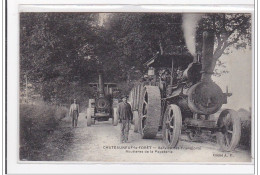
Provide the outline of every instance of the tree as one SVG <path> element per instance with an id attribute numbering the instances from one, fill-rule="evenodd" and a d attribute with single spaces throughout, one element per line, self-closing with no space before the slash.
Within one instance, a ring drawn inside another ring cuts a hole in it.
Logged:
<path id="1" fill-rule="evenodd" d="M 46 101 L 50 101 L 54 97 L 60 97 L 66 93 L 70 86 L 71 82 L 75 81 L 76 77 L 80 77 L 76 81 L 86 81 L 89 77 L 87 73 L 92 70 L 95 64 L 95 56 L 92 51 L 95 43 L 92 41 L 97 39 L 93 22 L 97 14 L 83 14 L 79 13 L 75 14 L 69 13 L 22 13 L 20 16 L 21 21 L 20 58 L 20 77 L 22 81 L 25 73 L 27 74 L 30 82 L 35 86 L 37 86 L 37 93 L 40 93 Z"/>
<path id="2" fill-rule="evenodd" d="M 184 45 L 184 41 L 181 27 L 181 14 L 167 14 L 159 13 L 161 14 L 147 13 L 114 13 L 116 14 L 111 14 L 107 21 L 106 30 L 109 34 L 110 31 L 110 37 L 115 44 L 115 49 L 111 55 L 111 57 L 118 62 L 120 74 L 124 80 L 135 79 L 140 76 L 140 73 L 144 71 L 143 63 L 149 59 L 155 54 L 159 51 L 162 55 L 169 48 L 172 46 Z"/>
<path id="3" fill-rule="evenodd" d="M 105 74 L 104 80 L 117 83 L 120 82 L 129 82 L 137 80 L 145 70 L 143 63 L 159 52 L 162 55 L 170 52 L 174 53 L 178 47 L 185 48 L 184 34 L 182 28 L 182 14 L 164 13 L 108 13 L 104 14 L 92 13 L 21 13 L 20 18 L 20 77 L 22 82 L 25 74 L 28 75 L 29 82 L 33 84 L 46 101 L 51 101 L 66 102 L 65 96 L 84 98 L 80 94 L 87 94 L 91 91 L 87 88 L 89 82 L 97 82 L 97 78 L 98 70 L 102 69 Z M 250 14 L 204 14 L 199 24 L 197 30 L 197 47 L 201 48 L 202 31 L 206 29 L 213 29 L 216 34 L 214 57 L 214 62 L 218 61 L 218 65 L 223 65 L 218 58 L 223 54 L 227 54 L 232 46 L 238 49 L 244 48 L 250 46 L 251 38 L 251 18 Z"/>
<path id="4" fill-rule="evenodd" d="M 243 49 L 247 47 L 251 47 L 251 14 L 235 13 L 226 14 L 228 13 L 223 13 L 221 14 L 207 14 L 203 16 L 198 26 L 197 38 L 200 43 L 201 43 L 202 35 L 202 31 L 209 29 L 214 30 L 215 34 L 215 47 L 213 55 L 213 62 L 218 62 L 218 65 L 223 65 L 219 60 L 220 57 L 224 54 L 228 54 L 231 52 L 231 48 L 239 49 Z"/>
<path id="5" fill-rule="evenodd" d="M 109 36 L 110 41 L 113 45 L 114 51 L 109 50 L 109 48 L 106 56 L 115 61 L 115 66 L 118 71 L 119 76 L 114 76 L 118 79 L 123 80 L 129 79 L 130 75 L 138 75 L 134 72 L 144 71 L 144 68 L 142 64 L 150 58 L 156 53 L 164 54 L 168 51 L 175 53 L 177 47 L 186 48 L 184 40 L 184 36 L 182 28 L 182 14 L 144 13 L 117 13 L 113 14 L 109 14 L 109 18 L 107 18 L 106 27 L 100 31 L 106 32 L 105 36 Z M 235 46 L 238 49 L 250 46 L 251 38 L 251 18 L 250 14 L 204 14 L 197 29 L 197 40 L 198 50 L 201 50 L 202 36 L 202 31 L 209 29 L 214 30 L 216 35 L 214 57 L 213 62 L 217 61 L 218 65 L 223 67 L 225 66 L 218 58 L 223 54 L 228 54 L 231 47 Z M 107 60 L 107 66 L 104 60 L 104 69 L 111 67 L 111 62 Z M 226 72 L 225 70 L 220 73 Z"/>

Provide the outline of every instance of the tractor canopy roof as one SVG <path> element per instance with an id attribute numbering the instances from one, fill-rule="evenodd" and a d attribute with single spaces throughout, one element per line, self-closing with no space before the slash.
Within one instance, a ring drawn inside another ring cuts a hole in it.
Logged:
<path id="1" fill-rule="evenodd" d="M 162 67 L 171 67 L 173 62 L 174 67 L 178 67 L 179 66 L 183 67 L 187 67 L 189 63 L 190 63 L 193 61 L 193 57 L 186 48 L 177 48 L 177 50 L 175 46 L 175 48 L 168 49 L 171 50 L 163 53 L 164 54 L 160 54 L 159 52 L 146 62 L 143 64 L 146 65 L 144 66 L 157 68 Z"/>
<path id="2" fill-rule="evenodd" d="M 191 55 L 187 56 L 189 55 L 157 55 L 153 57 L 145 63 L 144 64 L 145 66 L 150 67 L 158 68 L 159 67 L 172 67 L 172 61 L 175 68 L 179 66 L 183 67 L 187 67 L 189 63 L 191 63 L 193 61 L 193 57 Z"/>

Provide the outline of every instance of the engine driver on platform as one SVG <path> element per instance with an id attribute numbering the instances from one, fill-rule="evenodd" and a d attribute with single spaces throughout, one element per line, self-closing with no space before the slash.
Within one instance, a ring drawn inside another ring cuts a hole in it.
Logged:
<path id="1" fill-rule="evenodd" d="M 122 102 L 119 103 L 118 108 L 118 113 L 119 119 L 121 122 L 121 142 L 123 143 L 128 141 L 128 137 L 130 128 L 131 122 L 133 118 L 133 116 L 130 104 L 127 101 L 127 96 L 125 95 L 123 96 L 122 97 Z"/>
<path id="2" fill-rule="evenodd" d="M 176 73 L 177 73 L 177 80 L 180 81 L 182 80 L 183 74 L 183 70 L 181 66 L 178 66 Z"/>

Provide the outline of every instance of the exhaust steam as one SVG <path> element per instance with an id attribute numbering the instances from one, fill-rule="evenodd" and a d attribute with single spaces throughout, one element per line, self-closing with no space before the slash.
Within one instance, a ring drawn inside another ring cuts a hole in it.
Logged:
<path id="1" fill-rule="evenodd" d="M 196 34 L 196 28 L 199 21 L 202 17 L 203 14 L 184 14 L 182 18 L 183 19 L 182 28 L 184 32 L 185 43 L 186 43 L 188 49 L 193 56 L 196 56 L 195 40 Z"/>

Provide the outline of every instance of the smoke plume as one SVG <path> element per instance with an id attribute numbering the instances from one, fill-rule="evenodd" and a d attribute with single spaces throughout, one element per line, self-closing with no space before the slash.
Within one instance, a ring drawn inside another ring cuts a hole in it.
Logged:
<path id="1" fill-rule="evenodd" d="M 184 32 L 184 36 L 187 47 L 191 54 L 194 56 L 196 55 L 195 43 L 196 31 L 197 24 L 198 22 L 201 18 L 203 14 L 183 14 L 183 20 L 182 27 Z"/>

